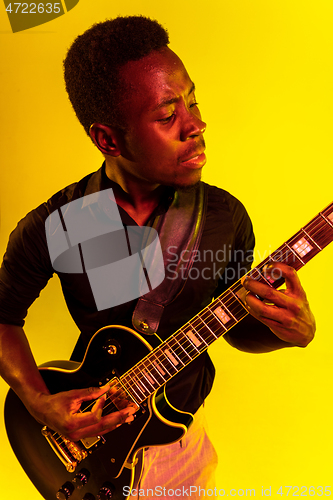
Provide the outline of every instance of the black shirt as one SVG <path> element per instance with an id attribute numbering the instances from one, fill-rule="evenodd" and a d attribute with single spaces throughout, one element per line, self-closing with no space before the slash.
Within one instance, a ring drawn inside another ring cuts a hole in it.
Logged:
<path id="1" fill-rule="evenodd" d="M 250 269 L 254 239 L 251 222 L 245 209 L 239 201 L 227 192 L 214 186 L 209 186 L 207 212 L 200 244 L 195 256 L 188 280 L 178 297 L 165 308 L 157 334 L 164 340 L 210 303 L 212 299 L 220 294 Z M 104 165 L 101 169 L 78 182 L 63 189 L 23 218 L 11 235 L 0 272 L 0 322 L 22 326 L 29 307 L 54 273 L 49 255 L 45 232 L 45 221 L 50 214 L 60 207 L 78 198 L 112 187 L 112 182 L 106 177 Z M 58 273 L 65 299 L 70 312 L 81 333 L 71 359 L 81 361 L 90 339 L 97 330 L 105 325 L 120 324 L 133 328 L 131 319 L 137 300 L 132 301 L 98 312 L 86 274 Z M 167 383 L 167 393 L 169 401 L 177 408 L 194 413 L 203 402 L 211 389 L 214 377 L 214 367 L 206 351 Z M 173 198 L 173 190 L 166 188 L 165 195 L 152 215 L 148 224 L 152 224 L 155 217 L 167 210 Z M 118 206 L 123 225 L 136 225 L 135 221 L 120 207 Z"/>

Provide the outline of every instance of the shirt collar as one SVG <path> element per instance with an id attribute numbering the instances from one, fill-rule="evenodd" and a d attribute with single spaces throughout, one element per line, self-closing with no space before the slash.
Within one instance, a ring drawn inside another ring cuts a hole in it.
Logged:
<path id="1" fill-rule="evenodd" d="M 86 187 L 84 195 L 92 194 L 105 189 L 112 188 L 114 182 L 109 179 L 106 174 L 105 169 L 105 162 L 103 162 L 101 168 L 91 175 Z M 162 196 L 158 205 L 154 211 L 152 215 L 150 220 L 166 212 L 169 208 L 174 199 L 175 195 L 175 189 L 169 186 L 167 186 Z"/>

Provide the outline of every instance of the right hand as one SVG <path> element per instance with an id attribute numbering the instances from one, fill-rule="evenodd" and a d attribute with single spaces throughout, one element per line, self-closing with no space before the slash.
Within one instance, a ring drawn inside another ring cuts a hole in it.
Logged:
<path id="1" fill-rule="evenodd" d="M 76 389 L 55 394 L 49 394 L 41 393 L 34 401 L 33 405 L 28 410 L 36 420 L 69 439 L 72 441 L 77 441 L 83 438 L 104 434 L 118 427 L 124 423 L 128 423 L 134 420 L 134 414 L 138 407 L 127 406 L 119 411 L 103 416 L 102 411 L 107 394 L 110 389 L 109 383 L 105 385 L 99 388 Z M 80 412 L 81 404 L 86 401 L 92 401 L 95 400 L 90 411 Z"/>

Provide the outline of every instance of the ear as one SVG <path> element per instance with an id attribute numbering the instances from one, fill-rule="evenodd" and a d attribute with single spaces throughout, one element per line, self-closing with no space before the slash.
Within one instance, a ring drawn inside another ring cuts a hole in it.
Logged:
<path id="1" fill-rule="evenodd" d="M 89 133 L 94 143 L 103 154 L 113 156 L 117 156 L 121 155 L 120 140 L 119 136 L 120 132 L 119 130 L 109 126 L 98 123 L 93 123 L 90 128 Z"/>

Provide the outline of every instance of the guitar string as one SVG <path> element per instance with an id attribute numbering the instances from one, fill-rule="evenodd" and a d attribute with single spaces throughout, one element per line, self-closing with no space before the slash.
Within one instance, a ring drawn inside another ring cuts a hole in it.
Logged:
<path id="1" fill-rule="evenodd" d="M 153 376 L 159 387 L 155 387 L 148 379 L 148 383 L 155 389 L 151 393 L 155 392 L 160 387 L 169 379 L 165 380 L 161 373 L 159 373 L 153 362 L 149 359 L 150 355 L 154 354 L 155 361 L 159 361 L 168 373 L 167 369 L 163 364 L 163 356 L 175 372 L 174 374 L 170 374 L 170 378 L 180 371 L 177 367 L 173 365 L 168 357 L 163 351 L 164 348 L 170 348 L 180 361 L 184 367 L 185 366 L 203 352 L 210 344 L 212 339 L 208 337 L 212 337 L 214 339 L 219 338 L 220 334 L 215 335 L 211 330 L 211 333 L 203 339 L 204 344 L 206 343 L 205 339 L 208 340 L 208 345 L 204 345 L 202 349 L 191 346 L 190 350 L 186 350 L 182 349 L 181 344 L 182 339 L 180 335 L 186 336 L 186 340 L 189 342 L 185 329 L 189 326 L 193 328 L 199 335 L 203 332 L 207 332 L 207 325 L 210 331 L 210 325 L 211 327 L 214 320 L 215 322 L 214 328 L 216 332 L 216 321 L 220 322 L 222 327 L 222 334 L 227 331 L 219 320 L 211 310 L 212 306 L 220 302 L 232 315 L 232 305 L 237 303 L 237 299 L 231 296 L 223 301 L 222 298 L 224 294 L 216 299 L 200 313 L 197 315 L 162 344 L 164 346 L 159 346 L 155 352 L 149 353 L 149 355 L 128 372 L 121 377 L 122 381 L 125 385 L 134 383 L 136 386 L 135 379 L 138 379 L 144 387 L 143 380 L 147 385 L 147 378 L 145 375 L 147 368 L 153 369 L 157 377 Z M 292 241 L 299 237 L 304 231 L 309 231 L 309 236 L 316 243 L 315 237 L 318 232 L 321 237 L 327 228 L 327 226 L 331 227 L 329 223 L 319 215 L 297 233 L 289 240 L 288 240 L 256 267 L 252 269 L 252 273 L 255 269 L 260 273 L 259 269 L 263 267 L 267 261 L 274 260 L 278 262 L 284 262 L 290 251 L 288 247 L 288 242 Z M 104 409 L 113 404 L 111 396 L 107 396 Z M 198 327 L 192 324 L 199 320 L 203 319 L 206 324 Z M 322 212 L 322 213 L 326 212 L 327 217 L 332 213 L 328 210 L 333 206 L 333 203 Z M 119 394 L 121 394 L 121 387 L 113 396 L 117 399 Z M 275 260 L 273 256 L 280 252 L 280 259 Z M 226 293 L 233 288 L 237 287 L 238 282 L 225 292 Z M 236 319 L 233 324 L 237 324 L 242 318 Z M 85 411 L 95 403 L 94 401 L 92 404 L 87 406 L 84 410 Z M 184 359 L 183 352 L 191 361 Z M 139 371 L 139 373 L 131 374 L 135 369 Z M 162 384 L 158 383 L 158 378 L 162 378 Z M 153 365 L 150 367 L 145 365 L 145 363 Z M 147 397 L 145 393 L 140 390 L 146 398 Z M 317 249 L 316 254 L 321 250 Z M 310 226 L 314 224 L 310 231 Z M 302 262 L 298 267 L 302 267 Z M 263 280 L 260 276 L 259 281 Z M 281 248 L 284 251 L 281 253 Z M 111 401 L 107 403 L 108 399 Z M 210 320 L 207 322 L 204 320 Z"/>

